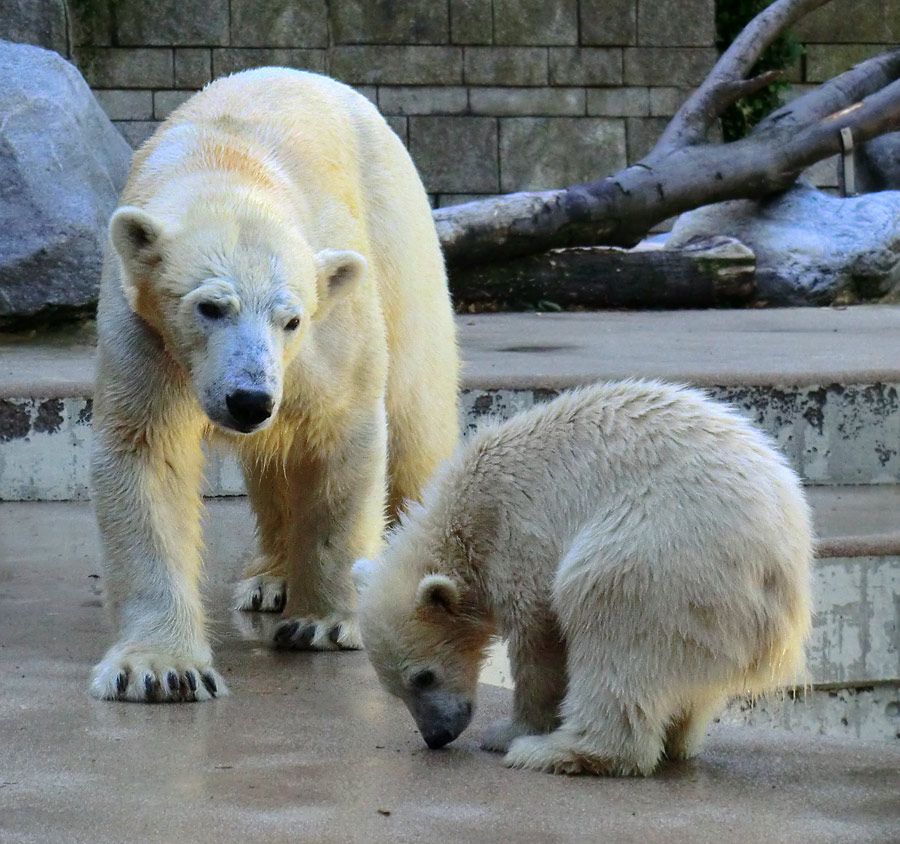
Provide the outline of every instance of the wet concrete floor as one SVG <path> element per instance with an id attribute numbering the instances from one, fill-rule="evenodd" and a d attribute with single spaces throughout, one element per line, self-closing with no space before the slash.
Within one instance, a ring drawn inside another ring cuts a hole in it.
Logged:
<path id="1" fill-rule="evenodd" d="M 99 557 L 90 504 L 0 504 L 0 841 L 4 844 L 86 842 L 367 842 L 690 842 L 694 844 L 738 842 L 900 842 L 900 748 L 747 728 L 712 727 L 703 755 L 689 763 L 666 766 L 648 781 L 567 778 L 503 769 L 500 757 L 478 750 L 480 730 L 509 709 L 509 691 L 484 686 L 477 718 L 466 734 L 444 751 L 427 751 L 402 705 L 381 691 L 363 654 L 276 654 L 252 640 L 246 616 L 228 612 L 226 584 L 251 545 L 244 500 L 211 502 L 207 529 L 210 606 L 216 606 L 217 664 L 230 684 L 232 696 L 209 703 L 152 706 L 97 702 L 86 695 L 87 674 L 110 640 L 102 607 Z"/>

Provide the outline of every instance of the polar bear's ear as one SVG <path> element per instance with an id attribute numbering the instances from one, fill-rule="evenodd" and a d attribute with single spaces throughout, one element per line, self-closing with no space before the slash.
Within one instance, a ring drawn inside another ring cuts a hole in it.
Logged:
<path id="1" fill-rule="evenodd" d="M 140 286 L 147 283 L 148 276 L 163 261 L 162 248 L 163 233 L 161 224 L 144 210 L 130 206 L 122 206 L 111 217 L 109 229 L 111 240 L 122 262 L 125 271 L 121 280 L 122 287 L 130 307 L 137 312 Z"/>
<path id="2" fill-rule="evenodd" d="M 440 609 L 453 614 L 458 611 L 460 603 L 460 593 L 456 582 L 451 578 L 441 574 L 430 574 L 422 578 L 417 589 L 416 600 L 417 606 L 423 609 Z"/>
<path id="3" fill-rule="evenodd" d="M 323 303 L 338 296 L 353 290 L 363 277 L 367 268 L 367 261 L 358 251 L 325 249 L 318 252 L 315 257 L 319 301 Z"/>
<path id="4" fill-rule="evenodd" d="M 374 560 L 366 558 L 361 558 L 356 561 L 352 567 L 351 572 L 357 592 L 361 592 L 368 587 L 377 565 Z"/>
<path id="5" fill-rule="evenodd" d="M 128 271 L 135 276 L 144 275 L 158 265 L 162 259 L 161 245 L 162 227 L 158 221 L 145 211 L 134 206 L 123 206 L 116 210 L 111 219 L 109 228 L 112 242 Z"/>

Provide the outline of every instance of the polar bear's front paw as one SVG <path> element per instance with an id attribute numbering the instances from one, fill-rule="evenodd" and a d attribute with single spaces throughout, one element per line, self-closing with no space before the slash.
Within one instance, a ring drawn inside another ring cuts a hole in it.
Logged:
<path id="1" fill-rule="evenodd" d="M 207 700 L 228 695 L 228 689 L 222 677 L 212 666 L 175 658 L 171 655 L 161 652 L 132 652 L 116 654 L 111 653 L 93 669 L 89 692 L 98 699 L 149 703 L 168 702 L 190 702 Z"/>
<path id="2" fill-rule="evenodd" d="M 273 638 L 274 648 L 289 650 L 355 650 L 363 648 L 357 620 L 354 616 L 330 616 L 323 619 L 307 618 L 293 618 L 281 622 L 276 629 Z"/>
<path id="3" fill-rule="evenodd" d="M 564 737 L 557 733 L 546 735 L 532 735 L 516 738 L 512 743 L 504 759 L 504 764 L 508 767 L 520 769 L 528 769 L 551 773 L 572 775 L 581 774 L 593 774 L 608 775 L 613 773 L 613 767 L 608 761 L 595 756 L 583 753 L 566 741 Z"/>
<path id="4" fill-rule="evenodd" d="M 512 719 L 505 719 L 489 725 L 484 732 L 481 742 L 481 749 L 492 752 L 507 752 L 512 741 L 520 736 L 532 734 L 534 731 L 527 728 Z"/>
<path id="5" fill-rule="evenodd" d="M 269 612 L 278 613 L 283 610 L 286 602 L 286 584 L 284 578 L 272 575 L 263 574 L 240 581 L 235 587 L 234 598 L 234 605 L 236 609 L 244 611 Z"/>

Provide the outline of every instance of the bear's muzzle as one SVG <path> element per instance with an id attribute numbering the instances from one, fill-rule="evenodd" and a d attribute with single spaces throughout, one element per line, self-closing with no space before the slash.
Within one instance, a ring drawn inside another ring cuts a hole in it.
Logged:
<path id="1" fill-rule="evenodd" d="M 466 729 L 472 718 L 473 704 L 466 696 L 443 691 L 431 691 L 419 694 L 406 701 L 408 707 L 427 746 L 431 749 L 438 749 L 453 741 Z"/>

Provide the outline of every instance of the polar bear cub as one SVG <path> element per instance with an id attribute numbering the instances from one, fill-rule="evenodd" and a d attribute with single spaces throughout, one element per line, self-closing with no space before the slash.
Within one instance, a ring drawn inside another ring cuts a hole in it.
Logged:
<path id="1" fill-rule="evenodd" d="M 515 688 L 512 719 L 490 728 L 482 744 L 487 749 L 506 752 L 507 766 L 571 774 L 649 775 L 663 758 L 686 759 L 697 753 L 707 724 L 730 696 L 761 692 L 804 678 L 804 641 L 810 625 L 808 577 L 813 552 L 809 512 L 797 477 L 759 431 L 730 409 L 696 391 L 654 382 L 626 381 L 576 390 L 503 423 L 484 426 L 441 470 L 425 496 L 393 532 L 380 561 L 360 560 L 355 566 L 363 641 L 383 685 L 405 702 L 430 748 L 455 740 L 470 722 L 480 662 L 493 635 L 507 637 Z"/>
<path id="2" fill-rule="evenodd" d="M 378 553 L 386 520 L 407 498 L 416 499 L 437 465 L 451 454 L 458 438 L 456 341 L 444 265 L 426 194 L 405 148 L 366 98 L 326 76 L 267 67 L 218 80 L 180 106 L 136 154 L 121 205 L 111 219 L 98 314 L 99 358 L 94 410 L 93 487 L 106 561 L 106 589 L 117 641 L 94 670 L 91 690 L 97 697 L 139 701 L 192 701 L 224 694 L 224 683 L 214 667 L 199 590 L 201 492 L 204 438 L 237 452 L 258 523 L 259 551 L 238 588 L 237 603 L 243 610 L 285 611 L 274 644 L 295 649 L 346 649 L 360 647 L 350 566 L 361 556 Z"/>

